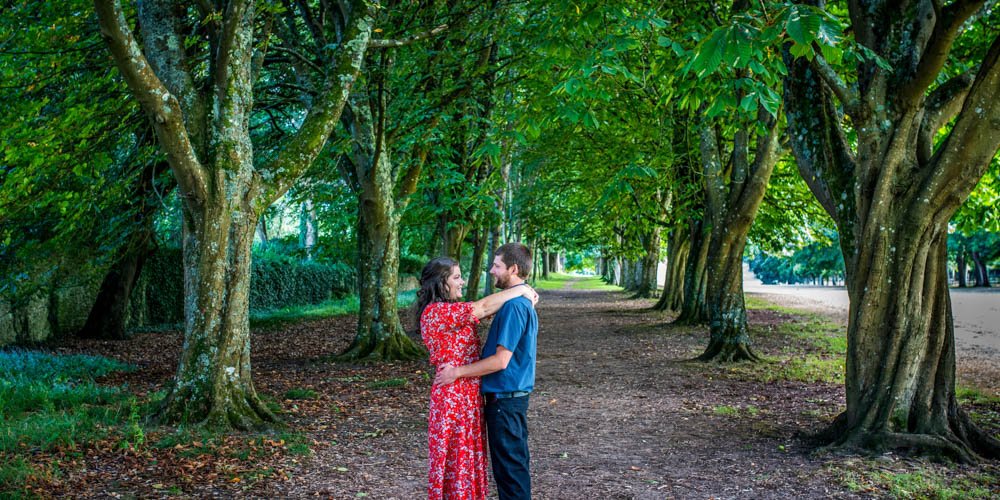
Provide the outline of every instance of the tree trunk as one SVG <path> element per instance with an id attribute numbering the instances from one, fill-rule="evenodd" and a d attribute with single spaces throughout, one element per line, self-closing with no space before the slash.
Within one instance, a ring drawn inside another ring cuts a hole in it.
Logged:
<path id="1" fill-rule="evenodd" d="M 662 295 L 654 308 L 654 310 L 675 312 L 680 310 L 683 304 L 684 290 L 684 277 L 687 260 L 690 250 L 690 246 L 688 237 L 690 233 L 686 229 L 676 228 L 670 232 L 667 251 L 667 262 L 665 282 Z"/>
<path id="2" fill-rule="evenodd" d="M 249 207 L 215 200 L 198 213 L 184 203 L 184 233 L 185 345 L 174 382 L 157 415 L 157 420 L 171 422 L 200 422 L 212 427 L 252 430 L 277 419 L 258 397 L 251 379 L 249 313 L 249 296 L 251 248 L 258 215 Z"/>
<path id="3" fill-rule="evenodd" d="M 496 256 L 495 252 L 499 245 L 499 240 L 502 228 L 499 226 L 490 229 L 489 257 L 485 266 L 488 271 L 491 267 Z M 491 295 L 494 291 L 493 279 L 489 276 L 486 277 L 486 295 Z"/>
<path id="4" fill-rule="evenodd" d="M 484 228 L 475 232 L 473 243 L 473 250 L 472 261 L 470 267 L 468 283 L 466 291 L 466 301 L 474 301 L 478 299 L 481 287 L 480 282 L 483 271 L 483 256 L 485 252 L 485 248 L 488 237 L 487 233 L 490 229 Z"/>
<path id="5" fill-rule="evenodd" d="M 707 260 L 710 236 L 704 233 L 702 227 L 703 221 L 693 221 L 689 229 L 689 253 L 684 272 L 683 300 L 675 323 L 689 325 L 698 325 L 708 323 L 709 315 L 706 299 L 707 281 Z"/>
<path id="6" fill-rule="evenodd" d="M 148 243 L 153 234 L 142 231 L 143 235 L 135 234 L 126 245 L 124 256 L 114 262 L 104 278 L 95 302 L 89 313 L 85 324 L 79 333 L 79 337 L 112 340 L 124 340 L 128 338 L 125 327 L 127 305 L 149 252 Z"/>
<path id="7" fill-rule="evenodd" d="M 636 291 L 633 298 L 649 298 L 653 296 L 657 288 L 657 270 L 660 256 L 659 252 L 661 243 L 661 229 L 659 225 L 654 225 L 649 234 L 644 239 L 644 248 L 645 252 L 642 258 L 637 281 Z"/>
<path id="8" fill-rule="evenodd" d="M 380 361 L 417 359 L 427 355 L 403 330 L 398 313 L 399 219 L 401 210 L 394 198 L 396 181 L 388 151 L 376 149 L 376 144 L 385 144 L 383 124 L 373 124 L 373 116 L 384 116 L 384 111 L 378 115 L 372 113 L 369 99 L 352 98 L 351 113 L 345 113 L 345 118 L 349 121 L 354 145 L 351 158 L 355 168 L 359 201 L 358 206 L 359 215 L 357 228 L 358 246 L 357 272 L 360 306 L 358 317 L 358 330 L 352 344 L 336 358 L 342 360 Z M 384 106 L 384 101 L 380 98 L 380 106 Z"/>
<path id="9" fill-rule="evenodd" d="M 393 200 L 378 197 L 372 191 L 363 196 L 360 206 L 357 230 L 359 246 L 357 270 L 360 305 L 358 317 L 358 329 L 352 344 L 338 356 L 339 360 L 381 361 L 418 359 L 426 354 L 405 334 L 400 321 L 397 302 L 399 257 L 398 232 L 398 220 L 389 212 Z"/>
<path id="10" fill-rule="evenodd" d="M 953 319 L 947 281 L 946 246 L 946 222 L 933 225 L 922 224 L 904 215 L 892 215 L 889 220 L 871 222 L 886 225 L 881 237 L 872 243 L 873 249 L 860 255 L 854 267 L 869 272 L 856 274 L 847 284 L 852 304 L 865 304 L 869 306 L 852 308 L 848 329 L 847 411 L 838 418 L 831 430 L 835 445 L 873 449 L 914 449 L 964 462 L 974 462 L 976 456 L 1000 457 L 1000 443 L 974 425 L 955 399 L 955 360 Z"/>
<path id="11" fill-rule="evenodd" d="M 959 247 L 956 258 L 957 262 L 957 274 L 958 287 L 965 288 L 967 285 L 967 269 L 965 251 L 964 247 Z"/>
<path id="12" fill-rule="evenodd" d="M 719 140 L 712 123 L 706 123 L 701 132 L 701 153 L 706 179 L 706 215 L 712 223 L 707 259 L 713 267 L 708 275 L 706 295 L 710 320 L 710 341 L 699 360 L 729 362 L 745 360 L 759 361 L 758 356 L 751 350 L 743 288 L 743 256 L 747 235 L 763 200 L 770 177 L 778 158 L 778 122 L 765 110 L 759 109 L 756 124 L 746 124 L 734 134 L 732 153 L 728 169 L 724 169 L 722 160 L 719 156 Z M 755 144 L 753 161 L 748 156 L 752 137 Z M 753 125 L 762 125 L 765 131 L 753 133 Z"/>
<path id="13" fill-rule="evenodd" d="M 846 86 L 820 58 L 810 62 L 785 55 L 790 71 L 784 86 L 789 134 L 800 172 L 819 202 L 837 223 L 845 260 L 846 284 L 851 304 L 848 320 L 846 372 L 846 409 L 832 425 L 828 434 L 834 446 L 880 451 L 907 450 L 968 462 L 1000 456 L 1000 442 L 977 427 L 956 402 L 954 329 L 947 277 L 947 223 L 981 178 L 1000 146 L 1000 135 L 983 131 L 1000 120 L 1000 37 L 996 37 L 975 74 L 965 73 L 931 89 L 949 54 L 951 42 L 981 4 L 960 2 L 948 4 L 943 18 L 922 7 L 889 13 L 886 6 L 870 10 L 851 3 L 850 12 L 858 42 L 877 49 L 886 60 L 896 61 L 891 71 L 874 71 L 864 62 L 856 70 L 857 85 Z M 843 127 L 845 110 L 850 116 L 852 139 Z M 922 44 L 909 43 L 908 36 L 927 41 Z"/>
<path id="14" fill-rule="evenodd" d="M 990 287 L 991 285 L 987 269 L 978 251 L 971 251 L 970 255 L 973 261 L 974 266 L 975 284 L 976 287 Z"/>

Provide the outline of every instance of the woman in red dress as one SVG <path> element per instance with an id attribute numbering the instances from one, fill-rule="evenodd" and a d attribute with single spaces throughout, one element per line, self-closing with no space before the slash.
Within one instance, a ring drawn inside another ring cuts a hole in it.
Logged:
<path id="1" fill-rule="evenodd" d="M 487 495 L 487 484 L 485 438 L 479 378 L 462 378 L 449 385 L 434 385 L 431 389 L 428 421 L 429 463 L 428 497 L 433 500 L 442 499 L 484 499 Z M 520 286 L 498 292 L 475 302 L 459 302 L 464 284 L 458 263 L 448 258 L 437 258 L 428 263 L 422 271 L 417 306 L 422 338 L 429 351 L 431 363 L 436 367 L 449 363 L 459 367 L 479 360 L 480 348 L 476 326 L 480 319 L 493 315 L 507 300 L 524 296 L 536 303 L 538 295 L 529 286 Z"/>

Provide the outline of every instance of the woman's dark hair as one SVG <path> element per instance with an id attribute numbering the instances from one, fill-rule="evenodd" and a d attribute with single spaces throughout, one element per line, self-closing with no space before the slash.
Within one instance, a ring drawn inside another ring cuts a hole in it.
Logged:
<path id="1" fill-rule="evenodd" d="M 438 257 L 427 263 L 422 270 L 419 282 L 420 287 L 417 293 L 417 301 L 416 314 L 418 323 L 424 310 L 429 304 L 437 302 L 450 302 L 447 281 L 453 270 L 459 264 L 454 260 L 447 257 Z"/>

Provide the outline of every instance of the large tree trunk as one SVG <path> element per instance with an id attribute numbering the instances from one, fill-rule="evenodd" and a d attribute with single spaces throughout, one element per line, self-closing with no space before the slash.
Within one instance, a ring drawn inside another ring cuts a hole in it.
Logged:
<path id="1" fill-rule="evenodd" d="M 683 300 L 675 323 L 689 325 L 698 325 L 708 323 L 709 315 L 706 298 L 707 284 L 707 266 L 710 235 L 705 233 L 702 227 L 703 222 L 699 220 L 691 223 L 689 229 L 689 253 L 684 272 Z"/>
<path id="2" fill-rule="evenodd" d="M 666 274 L 663 291 L 660 298 L 654 308 L 654 310 L 675 312 L 680 310 L 683 304 L 684 290 L 684 275 L 690 248 L 688 236 L 689 232 L 683 228 L 676 228 L 670 231 L 667 252 Z"/>
<path id="3" fill-rule="evenodd" d="M 777 121 L 761 108 L 757 116 L 757 123 L 765 127 L 766 133 L 756 135 L 753 161 L 748 160 L 752 124 L 736 132 L 733 141 L 733 151 L 727 174 L 718 153 L 718 139 L 714 128 L 709 124 L 702 129 L 701 147 L 706 179 L 706 214 L 712 223 L 707 259 L 713 266 L 708 274 L 706 295 L 710 320 L 710 339 L 705 351 L 697 359 L 727 362 L 746 360 L 759 361 L 758 357 L 751 348 L 743 288 L 743 256 L 748 232 L 756 216 L 778 157 Z"/>
<path id="4" fill-rule="evenodd" d="M 911 450 L 966 462 L 1000 457 L 1000 442 L 977 428 L 956 402 L 954 328 L 947 280 L 946 243 L 948 221 L 979 181 L 1000 146 L 1000 135 L 988 125 L 1000 121 L 1000 37 L 996 37 L 974 76 L 967 72 L 931 89 L 944 64 L 957 33 L 983 2 L 954 2 L 938 9 L 938 5 L 888 12 L 889 4 L 868 10 L 851 3 L 851 19 L 859 43 L 873 48 L 894 64 L 891 71 L 873 70 L 873 63 L 861 63 L 856 72 L 857 86 L 847 86 L 822 59 L 794 60 L 786 53 L 790 71 L 784 87 L 789 133 L 801 174 L 820 203 L 837 223 L 845 259 L 846 283 L 850 299 L 846 379 L 847 410 L 833 423 L 829 435 L 835 446 L 883 451 L 893 449 Z M 849 140 L 842 111 L 848 112 L 856 137 Z"/>
<path id="5" fill-rule="evenodd" d="M 258 397 L 251 379 L 249 317 L 250 253 L 258 215 L 248 206 L 214 202 L 206 205 L 203 211 L 195 212 L 186 203 L 184 207 L 184 235 L 185 345 L 174 382 L 159 411 L 158 420 L 172 422 L 201 422 L 214 427 L 252 429 L 277 419 Z"/>
<path id="6" fill-rule="evenodd" d="M 398 236 L 398 222 L 391 212 L 393 200 L 378 197 L 373 191 L 362 196 L 357 229 L 359 248 L 357 270 L 360 305 L 356 335 L 351 345 L 337 358 L 343 360 L 358 360 L 373 361 L 418 359 L 425 354 L 405 333 L 399 318 L 397 301 L 399 253 Z"/>
<path id="7" fill-rule="evenodd" d="M 217 19 L 206 25 L 191 26 L 192 13 L 168 0 L 140 1 L 138 14 L 142 37 L 135 37 L 118 0 L 94 0 L 101 30 L 125 82 L 149 118 L 160 146 L 178 182 L 184 219 L 185 313 L 185 341 L 177 374 L 157 416 L 164 422 L 203 422 L 210 425 L 250 429 L 276 420 L 258 398 L 251 380 L 248 310 L 249 304 L 250 254 L 254 231 L 261 213 L 288 190 L 317 157 L 337 123 L 371 40 L 373 8 L 361 0 L 346 0 L 338 4 L 339 14 L 329 15 L 331 42 L 321 55 L 324 69 L 314 88 L 321 89 L 297 130 L 279 143 L 268 160 L 256 163 L 249 125 L 254 106 L 256 4 L 249 1 L 230 1 Z M 199 5 L 201 17 L 212 16 L 211 6 Z"/>

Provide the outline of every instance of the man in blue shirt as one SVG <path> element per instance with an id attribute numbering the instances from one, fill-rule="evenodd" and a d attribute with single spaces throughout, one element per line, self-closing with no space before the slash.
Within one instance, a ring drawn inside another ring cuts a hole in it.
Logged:
<path id="1" fill-rule="evenodd" d="M 465 366 L 444 365 L 435 378 L 434 384 L 448 384 L 461 377 L 481 377 L 481 388 L 486 400 L 485 414 L 489 447 L 494 474 L 500 499 L 530 499 L 530 458 L 528 446 L 527 412 L 530 394 L 534 386 L 538 324 L 536 312 L 527 298 L 519 297 L 505 303 L 494 317 L 479 361 Z M 532 267 L 530 250 L 520 243 L 508 243 L 498 248 L 490 272 L 498 288 L 505 289 L 516 286 L 527 286 L 525 281 Z"/>

